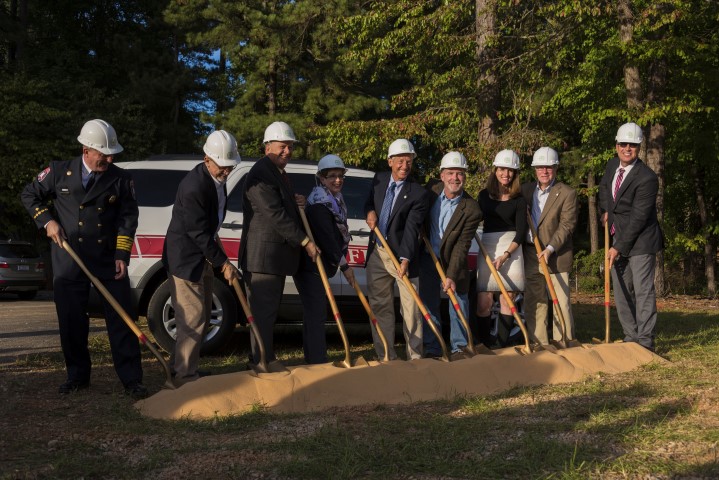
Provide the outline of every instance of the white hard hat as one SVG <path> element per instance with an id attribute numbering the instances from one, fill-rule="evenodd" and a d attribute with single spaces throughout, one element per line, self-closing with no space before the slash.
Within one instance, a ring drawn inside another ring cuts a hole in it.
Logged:
<path id="1" fill-rule="evenodd" d="M 397 139 L 391 143 L 388 149 L 388 153 L 387 157 L 388 159 L 394 156 L 404 154 L 412 154 L 412 159 L 416 158 L 416 154 L 413 146 L 411 142 L 405 139 Z"/>
<path id="2" fill-rule="evenodd" d="M 533 160 L 531 164 L 532 167 L 541 166 L 553 166 L 558 165 L 559 161 L 558 154 L 555 150 L 549 147 L 542 147 L 536 151 L 533 156 Z"/>
<path id="3" fill-rule="evenodd" d="M 617 143 L 621 143 L 625 142 L 637 144 L 641 143 L 643 139 L 643 133 L 641 128 L 635 123 L 630 122 L 623 125 L 618 129 L 615 139 Z"/>
<path id="4" fill-rule="evenodd" d="M 346 170 L 343 160 L 338 156 L 333 154 L 329 154 L 322 157 L 318 163 L 317 167 L 318 173 L 324 170 L 331 169 L 341 169 Z"/>
<path id="5" fill-rule="evenodd" d="M 85 123 L 81 130 L 80 134 L 77 138 L 82 145 L 95 149 L 106 155 L 112 155 L 117 154 L 123 151 L 123 147 L 118 142 L 116 133 L 113 127 L 105 121 L 100 119 L 94 119 Z"/>
<path id="6" fill-rule="evenodd" d="M 237 143 L 233 135 L 223 130 L 218 130 L 213 132 L 208 136 L 205 144 L 203 150 L 207 156 L 211 158 L 218 166 L 225 167 L 234 167 L 242 160 L 238 152 Z"/>
<path id="7" fill-rule="evenodd" d="M 495 157 L 493 164 L 494 166 L 508 168 L 516 170 L 520 170 L 520 160 L 518 155 L 514 151 L 509 149 L 506 149 L 499 152 Z"/>
<path id="8" fill-rule="evenodd" d="M 447 168 L 458 168 L 466 170 L 468 166 L 467 161 L 465 157 L 462 153 L 455 151 L 451 151 L 444 155 L 441 161 L 440 167 L 440 171 Z"/>
<path id="9" fill-rule="evenodd" d="M 292 129 L 286 122 L 276 121 L 269 125 L 266 129 L 264 135 L 263 143 L 269 143 L 275 141 L 290 142 L 298 142 Z"/>

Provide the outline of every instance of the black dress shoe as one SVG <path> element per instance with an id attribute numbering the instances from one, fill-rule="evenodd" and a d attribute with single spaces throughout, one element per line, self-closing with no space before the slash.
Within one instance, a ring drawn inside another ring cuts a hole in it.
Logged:
<path id="1" fill-rule="evenodd" d="M 59 393 L 65 395 L 81 390 L 88 389 L 89 387 L 89 381 L 82 382 L 73 380 L 69 380 L 59 386 Z"/>
<path id="2" fill-rule="evenodd" d="M 429 359 L 438 359 L 442 358 L 442 355 L 440 353 L 432 352 L 425 352 L 422 357 L 422 358 Z"/>
<path id="3" fill-rule="evenodd" d="M 147 388 L 139 382 L 135 382 L 130 384 L 125 387 L 125 394 L 131 397 L 136 400 L 147 398 L 149 395 Z"/>

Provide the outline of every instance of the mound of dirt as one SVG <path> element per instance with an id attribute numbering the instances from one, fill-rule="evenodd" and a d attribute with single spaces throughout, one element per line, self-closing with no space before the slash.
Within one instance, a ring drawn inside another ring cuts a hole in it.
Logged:
<path id="1" fill-rule="evenodd" d="M 205 377 L 174 390 L 164 390 L 136 404 L 142 414 L 153 418 L 172 419 L 188 418 L 201 419 L 240 414 L 260 405 L 274 412 L 306 412 L 338 407 L 381 404 L 404 404 L 454 398 L 459 395 L 481 395 L 497 393 L 519 385 L 557 384 L 580 381 L 587 376 L 601 372 L 611 374 L 625 372 L 653 362 L 666 362 L 662 358 L 633 343 L 613 343 L 572 348 L 554 351 L 541 351 L 522 356 L 513 349 L 495 350 L 493 355 L 478 355 L 473 358 L 449 363 L 429 359 L 383 363 L 371 362 L 367 367 L 339 368 L 329 364 L 290 367 L 289 373 L 255 374 L 249 371 Z"/>

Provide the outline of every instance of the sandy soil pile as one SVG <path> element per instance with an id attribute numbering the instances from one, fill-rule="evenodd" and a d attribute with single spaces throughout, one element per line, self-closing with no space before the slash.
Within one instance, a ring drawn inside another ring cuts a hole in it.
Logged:
<path id="1" fill-rule="evenodd" d="M 666 361 L 635 343 L 615 343 L 571 348 L 554 352 L 542 351 L 523 356 L 511 349 L 497 350 L 494 355 L 478 355 L 470 359 L 450 363 L 434 360 L 397 361 L 383 364 L 371 361 L 368 367 L 338 368 L 330 364 L 289 367 L 291 372 L 257 375 L 249 371 L 205 377 L 175 390 L 164 390 L 136 404 L 142 414 L 153 418 L 178 419 L 185 417 L 201 419 L 244 413 L 259 404 L 275 412 L 301 412 L 316 411 L 334 407 L 381 404 L 398 404 L 454 398 L 458 395 L 478 395 L 495 393 L 520 385 L 558 384 L 579 381 L 587 376 L 601 372 L 612 374 L 629 371 L 648 363 Z"/>

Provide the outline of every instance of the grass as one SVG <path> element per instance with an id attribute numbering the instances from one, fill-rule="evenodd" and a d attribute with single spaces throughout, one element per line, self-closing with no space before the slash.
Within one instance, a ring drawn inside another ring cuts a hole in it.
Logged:
<path id="1" fill-rule="evenodd" d="M 500 394 L 402 406 L 371 406 L 298 415 L 274 415 L 258 404 L 248 414 L 202 421 L 159 421 L 140 416 L 122 391 L 112 368 L 106 336 L 100 334 L 91 341 L 94 366 L 92 389 L 62 398 L 55 391 L 65 376 L 61 354 L 34 355 L 0 367 L 0 478 L 378 478 L 526 478 L 567 479 L 604 478 L 719 478 L 719 319 L 716 311 L 664 310 L 659 317 L 658 353 L 672 362 L 617 376 L 596 375 L 574 384 L 516 388 Z M 236 346 L 222 355 L 203 359 L 202 367 L 222 374 L 244 368 L 247 351 L 246 334 L 239 334 Z M 576 304 L 575 315 L 580 340 L 587 341 L 603 329 L 602 307 Z M 284 361 L 301 364 L 300 337 L 297 332 L 278 337 Z M 146 384 L 156 390 L 163 382 L 162 371 L 149 353 L 144 352 Z M 354 356 L 374 357 L 367 336 L 352 337 Z M 332 359 L 344 358 L 339 338 L 331 336 Z M 612 330 L 612 339 L 621 336 Z"/>

